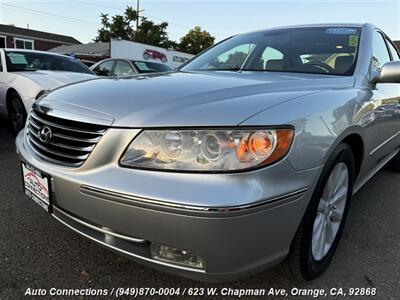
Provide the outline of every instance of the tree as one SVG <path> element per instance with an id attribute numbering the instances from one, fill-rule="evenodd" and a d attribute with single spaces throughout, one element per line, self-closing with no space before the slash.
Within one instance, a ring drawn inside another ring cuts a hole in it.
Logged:
<path id="1" fill-rule="evenodd" d="M 116 15 L 112 17 L 110 22 L 108 14 L 101 14 L 101 21 L 102 27 L 98 31 L 98 35 L 94 40 L 98 42 L 109 42 L 110 38 L 119 39 L 131 40 L 133 33 L 132 23 L 137 21 L 137 14 L 135 10 L 131 7 L 127 6 L 126 11 L 125 9 L 124 15 Z"/>
<path id="2" fill-rule="evenodd" d="M 168 35 L 167 31 L 168 23 L 164 21 L 163 23 L 157 24 L 150 20 L 145 17 L 141 17 L 141 22 L 138 30 L 133 33 L 133 38 L 132 40 L 136 42 L 148 44 L 165 48 L 171 48 L 175 42 L 170 41 Z"/>
<path id="3" fill-rule="evenodd" d="M 101 22 L 102 26 L 98 31 L 95 41 L 100 42 L 108 42 L 111 38 L 128 40 L 166 48 L 176 47 L 178 45 L 174 42 L 169 40 L 167 31 L 168 23 L 164 22 L 157 24 L 150 20 L 144 17 L 140 17 L 141 21 L 139 28 L 136 30 L 133 29 L 133 23 L 135 23 L 138 17 L 136 10 L 128 6 L 125 11 L 123 16 L 121 15 L 116 15 L 112 17 L 111 22 L 108 14 L 101 14 Z"/>
<path id="4" fill-rule="evenodd" d="M 178 47 L 179 51 L 185 52 L 193 54 L 197 54 L 203 50 L 213 45 L 215 37 L 205 30 L 203 32 L 200 26 L 196 26 L 195 28 L 190 30 L 185 36 L 181 38 Z"/>
<path id="5" fill-rule="evenodd" d="M 98 34 L 94 41 L 99 42 L 106 42 L 110 40 L 110 24 L 108 18 L 108 14 L 101 14 L 101 21 L 102 27 L 98 30 Z"/>

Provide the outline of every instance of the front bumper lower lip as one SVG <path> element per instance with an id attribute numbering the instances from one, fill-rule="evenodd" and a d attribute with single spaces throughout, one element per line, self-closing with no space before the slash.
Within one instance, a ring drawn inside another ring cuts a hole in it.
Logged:
<path id="1" fill-rule="evenodd" d="M 57 207 L 54 205 L 52 216 L 58 221 L 67 227 L 78 233 L 83 236 L 95 242 L 100 244 L 105 247 L 117 252 L 133 258 L 153 264 L 157 264 L 165 267 L 191 272 L 201 273 L 205 274 L 205 270 L 187 267 L 156 260 L 153 259 L 144 255 L 140 255 L 136 254 L 131 251 L 124 250 L 123 248 L 113 244 L 109 239 L 106 243 L 104 236 L 110 235 L 127 242 L 142 244 L 147 243 L 145 240 L 133 238 L 122 235 L 116 234 L 109 231 L 103 230 L 90 224 L 78 219 Z M 98 232 L 99 236 L 96 238 L 93 232 L 94 231 Z M 88 231 L 92 231 L 91 234 L 85 232 Z"/>
<path id="2" fill-rule="evenodd" d="M 150 204 L 164 207 L 169 208 L 181 209 L 186 210 L 206 212 L 224 212 L 243 211 L 241 210 L 256 208 L 268 204 L 272 204 L 275 202 L 277 202 L 293 196 L 299 196 L 303 194 L 307 191 L 307 188 L 301 189 L 281 196 L 266 200 L 244 205 L 237 206 L 219 207 L 214 207 L 194 206 L 184 205 L 152 199 L 139 197 L 135 196 L 112 191 L 86 185 L 81 185 L 80 191 L 84 194 L 91 196 L 96 196 L 101 195 L 102 197 L 107 196 L 117 199 L 136 202 L 144 204 Z"/>
<path id="3" fill-rule="evenodd" d="M 73 221 L 94 230 L 106 235 L 136 243 L 145 243 L 146 241 L 147 240 L 132 237 L 125 235 L 116 233 L 110 230 L 95 226 L 82 220 L 71 215 L 59 209 L 58 211 L 66 217 L 70 218 Z M 60 219 L 55 216 L 59 221 L 61 221 Z"/>

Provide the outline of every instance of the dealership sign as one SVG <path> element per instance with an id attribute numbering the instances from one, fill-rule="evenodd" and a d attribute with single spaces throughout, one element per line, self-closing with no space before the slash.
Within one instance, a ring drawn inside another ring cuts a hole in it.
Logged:
<path id="1" fill-rule="evenodd" d="M 193 55 L 173 50 L 169 50 L 159 47 L 133 42 L 122 40 L 111 40 L 111 58 L 121 58 L 126 59 L 139 60 L 152 61 L 161 63 L 166 64 L 174 68 L 178 67 L 185 62 L 193 57 Z"/>

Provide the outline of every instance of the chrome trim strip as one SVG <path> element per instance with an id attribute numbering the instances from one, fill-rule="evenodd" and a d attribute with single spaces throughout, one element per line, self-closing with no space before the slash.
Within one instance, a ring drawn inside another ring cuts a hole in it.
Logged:
<path id="1" fill-rule="evenodd" d="M 82 165 L 83 163 L 84 162 L 74 163 L 68 163 L 48 157 L 42 154 L 35 149 L 32 145 L 29 137 L 27 137 L 26 140 L 29 146 L 29 150 L 33 151 L 35 155 L 36 155 L 41 159 L 47 162 L 56 164 L 61 165 L 67 167 L 78 167 Z"/>
<path id="2" fill-rule="evenodd" d="M 66 149 L 78 151 L 85 152 L 90 152 L 94 149 L 95 145 L 90 146 L 86 147 L 81 147 L 66 145 L 66 144 L 51 142 L 51 140 L 49 144 L 62 149 Z M 31 134 L 37 138 L 38 140 L 39 138 L 38 133 L 34 132 L 28 125 L 28 130 L 30 135 Z M 54 134 L 53 135 L 54 137 Z"/>
<path id="3" fill-rule="evenodd" d="M 372 150 L 369 154 L 371 156 L 380 149 L 393 140 L 398 136 L 400 135 L 400 131 L 398 131 L 398 132 L 386 140 L 378 146 Z"/>
<path id="4" fill-rule="evenodd" d="M 53 136 L 63 139 L 66 139 L 74 141 L 89 143 L 96 143 L 100 140 L 101 136 L 100 136 L 96 138 L 82 138 L 74 137 L 63 134 L 57 133 L 53 133 Z"/>
<path id="5" fill-rule="evenodd" d="M 40 126 L 32 119 L 34 118 L 29 117 L 27 121 L 29 125 L 33 127 L 37 130 L 41 129 L 40 128 Z"/>
<path id="6" fill-rule="evenodd" d="M 238 211 L 246 209 L 249 209 L 276 202 L 283 199 L 298 195 L 299 196 L 307 191 L 307 187 L 284 195 L 269 199 L 249 204 L 236 206 L 222 207 L 213 207 L 195 206 L 168 202 L 152 199 L 134 196 L 122 193 L 116 192 L 111 191 L 86 185 L 82 185 L 80 189 L 82 193 L 93 196 L 92 192 L 113 197 L 122 199 L 127 200 L 139 202 L 147 204 L 153 204 L 171 208 L 175 208 L 189 210 L 208 212 L 229 212 Z"/>
<path id="7" fill-rule="evenodd" d="M 69 159 L 80 160 L 85 160 L 90 155 L 88 154 L 83 155 L 77 156 L 79 155 L 74 156 L 66 154 L 53 150 L 51 150 L 43 146 L 38 143 L 33 139 L 29 139 L 35 146 L 44 151 L 51 154 Z"/>
<path id="8" fill-rule="evenodd" d="M 361 181 L 357 185 L 353 190 L 353 195 L 361 189 L 377 172 L 395 156 L 399 153 L 399 149 L 396 149 L 395 151 L 382 160 L 380 164 L 379 163 L 375 169 L 374 169 Z"/>
<path id="9" fill-rule="evenodd" d="M 77 132 L 82 133 L 94 135 L 103 135 L 103 134 L 106 130 L 107 129 L 99 130 L 95 130 L 91 131 L 78 129 L 71 127 L 66 126 L 57 124 L 43 119 L 36 115 L 33 109 L 30 115 L 34 120 L 53 127 L 69 131 L 73 132 Z"/>
<path id="10" fill-rule="evenodd" d="M 57 211 L 76 222 L 82 225 L 90 228 L 96 231 L 109 235 L 113 236 L 117 238 L 137 243 L 142 243 L 146 242 L 146 240 L 132 237 L 116 233 L 100 228 L 91 224 L 85 222 L 71 215 L 60 209 L 57 210 Z"/>
<path id="11" fill-rule="evenodd" d="M 153 260 L 153 259 L 134 254 L 106 243 L 98 240 L 76 229 L 62 220 L 53 213 L 52 216 L 58 221 L 69 228 L 85 237 L 106 247 L 110 248 L 114 250 L 135 258 L 149 262 L 173 268 L 192 272 L 205 273 L 205 270 L 201 269 L 197 269 L 170 264 L 162 261 Z"/>

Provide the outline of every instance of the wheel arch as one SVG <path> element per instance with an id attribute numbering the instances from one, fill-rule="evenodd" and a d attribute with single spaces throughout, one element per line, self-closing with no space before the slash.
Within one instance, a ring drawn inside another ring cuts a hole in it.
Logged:
<path id="1" fill-rule="evenodd" d="M 336 141 L 327 152 L 324 159 L 324 165 L 331 155 L 339 145 L 344 143 L 350 146 L 353 153 L 354 160 L 355 166 L 354 179 L 355 181 L 358 177 L 362 168 L 363 163 L 365 158 L 365 148 L 364 135 L 361 127 L 350 127 L 337 138 Z"/>
<path id="2" fill-rule="evenodd" d="M 21 97 L 17 90 L 12 87 L 11 87 L 7 90 L 5 99 L 6 109 L 7 113 L 9 113 L 9 107 L 11 99 L 11 95 L 14 93 L 18 94 L 19 97 Z"/>
<path id="3" fill-rule="evenodd" d="M 345 137 L 341 142 L 341 143 L 345 143 L 349 145 L 352 150 L 354 159 L 355 167 L 354 177 L 355 181 L 357 179 L 359 174 L 360 174 L 361 167 L 364 160 L 365 151 L 365 147 L 364 142 L 361 136 L 362 135 L 360 135 L 356 133 L 352 133 Z"/>

